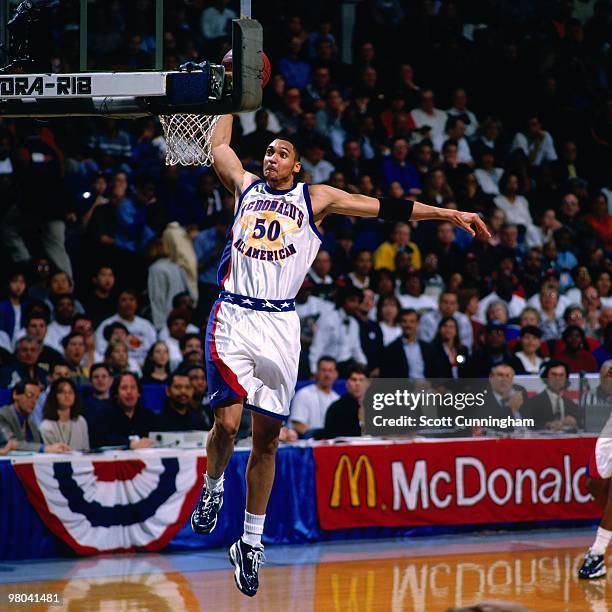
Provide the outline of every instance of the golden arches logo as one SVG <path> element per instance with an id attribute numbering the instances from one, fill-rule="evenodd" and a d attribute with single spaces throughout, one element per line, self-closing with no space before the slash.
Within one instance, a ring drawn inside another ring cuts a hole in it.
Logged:
<path id="1" fill-rule="evenodd" d="M 369 459 L 366 455 L 360 455 L 357 460 L 354 466 L 349 456 L 345 454 L 340 457 L 334 473 L 333 485 L 330 503 L 331 508 L 340 508 L 342 488 L 342 475 L 346 468 L 348 479 L 350 498 L 350 503 L 352 507 L 357 507 L 361 505 L 359 490 L 359 482 L 362 470 L 364 470 L 366 477 L 366 501 L 367 507 L 372 508 L 376 507 L 376 484 L 375 475 Z"/>

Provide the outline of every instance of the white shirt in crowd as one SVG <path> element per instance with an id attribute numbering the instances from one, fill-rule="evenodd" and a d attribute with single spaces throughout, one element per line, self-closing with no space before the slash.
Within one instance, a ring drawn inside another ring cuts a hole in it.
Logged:
<path id="1" fill-rule="evenodd" d="M 486 323 L 486 312 L 490 303 L 494 301 L 500 301 L 505 303 L 508 308 L 508 314 L 509 318 L 514 318 L 518 317 L 527 304 L 524 298 L 513 294 L 510 302 L 507 302 L 500 297 L 496 292 L 492 292 L 482 299 L 479 304 L 477 317 L 480 322 Z"/>
<path id="2" fill-rule="evenodd" d="M 379 325 L 382 331 L 383 335 L 383 345 L 387 346 L 390 344 L 403 334 L 400 325 L 390 326 L 384 322 L 380 322 Z"/>
<path id="3" fill-rule="evenodd" d="M 474 172 L 478 183 L 483 192 L 490 195 L 499 195 L 499 182 L 504 171 L 502 168 L 493 168 L 489 171 L 482 168 L 476 168 Z"/>
<path id="4" fill-rule="evenodd" d="M 51 321 L 48 326 L 46 335 L 44 339 L 44 343 L 60 353 L 63 354 L 63 348 L 61 342 L 63 338 L 71 332 L 71 325 L 62 325 L 56 321 Z"/>
<path id="5" fill-rule="evenodd" d="M 459 163 L 469 164 L 473 162 L 473 160 L 467 138 L 463 137 L 456 142 L 458 143 L 457 150 L 457 159 Z M 445 132 L 444 134 L 436 136 L 433 140 L 434 149 L 440 153 L 442 152 L 442 148 L 444 144 L 449 137 Z"/>
<path id="6" fill-rule="evenodd" d="M 520 360 L 527 374 L 539 374 L 540 368 L 544 361 L 544 359 L 536 355 L 535 358 L 535 362 L 532 363 L 527 357 L 523 351 L 518 351 L 520 352 L 515 353 L 516 357 Z"/>
<path id="7" fill-rule="evenodd" d="M 565 310 L 571 303 L 565 295 L 560 295 L 558 303 L 555 310 L 555 318 L 561 318 Z M 528 300 L 527 305 L 534 308 L 541 313 L 543 312 L 541 301 L 539 293 L 535 294 Z"/>
<path id="8" fill-rule="evenodd" d="M 404 339 L 403 346 L 408 365 L 408 371 L 410 379 L 422 379 L 426 376 L 424 374 L 425 366 L 420 346 L 418 341 L 410 342 Z"/>
<path id="9" fill-rule="evenodd" d="M 228 22 L 237 18 L 236 12 L 228 8 L 220 12 L 215 6 L 211 6 L 202 11 L 201 23 L 202 33 L 205 39 L 214 39 L 228 35 Z"/>
<path id="10" fill-rule="evenodd" d="M 242 128 L 242 133 L 243 137 L 255 131 L 257 126 L 256 125 L 255 116 L 257 111 L 251 111 L 253 112 L 241 113 L 237 115 L 240 120 Z M 264 108 L 268 114 L 268 121 L 267 130 L 276 134 L 282 130 L 282 127 L 276 116 L 269 108 Z"/>
<path id="11" fill-rule="evenodd" d="M 317 384 L 312 384 L 304 387 L 295 393 L 291 406 L 291 420 L 300 422 L 306 424 L 309 429 L 320 429 L 324 427 L 326 413 L 330 405 L 341 397 L 333 389 L 328 392 L 323 391 Z"/>
<path id="12" fill-rule="evenodd" d="M 158 333 L 158 340 L 166 342 L 170 338 L 170 334 L 167 325 L 164 325 Z M 200 331 L 198 327 L 193 324 L 189 323 L 187 326 L 186 331 L 187 334 L 191 334 L 194 333 L 199 334 Z"/>
<path id="13" fill-rule="evenodd" d="M 328 161 L 324 159 L 320 160 L 317 164 L 313 164 L 305 158 L 302 161 L 302 169 L 311 175 L 312 184 L 320 184 L 326 182 L 335 170 L 335 167 Z"/>
<path id="14" fill-rule="evenodd" d="M 147 320 L 141 317 L 135 316 L 133 321 L 129 321 L 122 319 L 117 313 L 101 322 L 96 330 L 96 347 L 98 352 L 103 355 L 108 344 L 103 334 L 105 327 L 115 322 L 121 322 L 128 330 L 129 334 L 138 339 L 138 346 L 131 346 L 128 341 L 129 355 L 141 366 L 144 362 L 147 353 L 152 344 L 156 341 L 156 333 L 152 324 Z"/>
<path id="15" fill-rule="evenodd" d="M 353 359 L 360 364 L 367 364 L 367 360 L 360 343 L 359 325 L 356 319 L 346 313 L 344 309 L 338 308 L 328 313 L 318 321 L 309 353 L 311 372 L 315 372 L 319 358 L 328 354 L 340 363 Z"/>
<path id="16" fill-rule="evenodd" d="M 532 226 L 533 222 L 529 208 L 528 201 L 522 195 L 516 195 L 514 201 L 510 202 L 506 196 L 500 194 L 494 198 L 494 202 L 495 206 L 504 212 L 506 222 L 512 224 L 521 224 L 525 226 Z"/>
<path id="17" fill-rule="evenodd" d="M 442 313 L 438 310 L 424 314 L 421 318 L 417 334 L 419 339 L 430 343 L 434 338 L 437 332 L 439 323 L 442 319 Z M 461 344 L 471 351 L 473 344 L 473 329 L 469 318 L 464 314 L 458 311 L 452 315 L 457 323 Z"/>
<path id="18" fill-rule="evenodd" d="M 170 369 L 173 371 L 179 366 L 183 359 L 183 356 L 180 350 L 179 340 L 169 337 L 164 340 L 169 352 L 170 364 Z"/>
<path id="19" fill-rule="evenodd" d="M 448 116 L 456 116 L 460 117 L 464 115 L 469 118 L 469 123 L 465 122 L 465 135 L 468 139 L 475 135 L 478 128 L 478 121 L 476 115 L 471 111 L 467 109 L 461 110 L 454 107 L 450 107 L 446 112 Z"/>
<path id="20" fill-rule="evenodd" d="M 519 132 L 514 137 L 511 148 L 511 152 L 517 149 L 521 149 L 528 158 L 534 151 L 533 165 L 538 166 L 545 162 L 550 162 L 558 160 L 553 140 L 549 132 L 543 131 L 543 139 L 537 143 L 535 140 L 529 140 L 523 133 Z"/>
<path id="21" fill-rule="evenodd" d="M 304 303 L 300 304 L 296 301 L 295 305 L 297 314 L 300 319 L 303 319 L 309 317 L 320 317 L 324 314 L 326 316 L 334 310 L 334 304 L 317 296 L 311 295 Z"/>
<path id="22" fill-rule="evenodd" d="M 422 294 L 416 297 L 410 295 L 395 293 L 401 305 L 402 309 L 413 309 L 419 312 L 430 310 L 436 310 L 438 306 L 437 300 L 430 295 Z"/>
<path id="23" fill-rule="evenodd" d="M 429 126 L 431 130 L 429 137 L 433 139 L 441 136 L 444 137 L 447 118 L 447 113 L 440 109 L 434 108 L 431 115 L 427 113 L 420 108 L 415 108 L 410 113 L 415 124 L 419 128 L 425 126 Z"/>

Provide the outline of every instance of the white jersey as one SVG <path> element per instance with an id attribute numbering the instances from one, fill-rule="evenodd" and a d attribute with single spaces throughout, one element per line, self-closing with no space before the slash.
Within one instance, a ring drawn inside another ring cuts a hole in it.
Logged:
<path id="1" fill-rule="evenodd" d="M 253 183 L 244 191 L 238 202 L 233 224 L 228 233 L 228 240 L 222 255 L 217 278 L 221 290 L 249 297 L 273 300 L 294 299 L 321 245 L 321 236 L 315 225 L 307 183 L 297 183 L 289 190 L 274 190 L 262 180 Z"/>

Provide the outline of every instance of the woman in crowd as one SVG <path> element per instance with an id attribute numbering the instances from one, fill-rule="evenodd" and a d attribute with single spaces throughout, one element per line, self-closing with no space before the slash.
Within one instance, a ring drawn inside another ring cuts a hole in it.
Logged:
<path id="1" fill-rule="evenodd" d="M 377 311 L 377 320 L 383 333 L 383 345 L 386 346 L 398 338 L 403 333 L 398 323 L 398 318 L 401 307 L 398 299 L 394 296 L 387 296 L 378 300 Z"/>
<path id="2" fill-rule="evenodd" d="M 167 380 L 170 374 L 170 357 L 168 348 L 164 341 L 158 341 L 153 344 L 149 350 L 143 366 L 143 371 L 142 384 L 164 384 Z"/>
<path id="3" fill-rule="evenodd" d="M 63 443 L 67 445 L 73 450 L 84 451 L 89 449 L 89 435 L 87 422 L 81 415 L 81 406 L 75 383 L 70 378 L 59 378 L 53 382 L 43 408 L 43 420 L 40 427 L 41 435 L 45 444 L 52 444 Z"/>
<path id="4" fill-rule="evenodd" d="M 595 283 L 595 287 L 599 292 L 599 297 L 601 302 L 601 306 L 605 308 L 612 306 L 612 282 L 610 274 L 608 271 L 601 271 L 597 276 Z"/>
<path id="5" fill-rule="evenodd" d="M 139 373 L 139 370 L 133 370 L 134 363 L 130 363 L 130 361 L 127 343 L 121 340 L 112 340 L 108 345 L 105 351 L 104 358 L 104 362 L 109 368 L 114 376 L 121 373 L 132 371 Z"/>
<path id="6" fill-rule="evenodd" d="M 465 362 L 469 353 L 468 348 L 462 345 L 460 341 L 457 321 L 451 316 L 442 318 L 438 326 L 437 333 L 433 341 L 433 346 L 436 362 L 434 370 L 439 378 L 458 378 L 458 374 L 459 366 Z"/>
<path id="7" fill-rule="evenodd" d="M 540 328 L 534 325 L 521 326 L 520 339 L 518 345 L 519 350 L 515 353 L 517 358 L 520 360 L 527 374 L 538 374 L 541 366 L 545 360 L 539 354 L 541 345 L 542 331 Z"/>
<path id="8" fill-rule="evenodd" d="M 588 372 L 597 372 L 598 368 L 597 362 L 589 350 L 584 331 L 579 327 L 575 325 L 570 325 L 563 331 L 562 338 L 565 347 L 555 352 L 554 358 L 567 364 L 571 373 Z"/>

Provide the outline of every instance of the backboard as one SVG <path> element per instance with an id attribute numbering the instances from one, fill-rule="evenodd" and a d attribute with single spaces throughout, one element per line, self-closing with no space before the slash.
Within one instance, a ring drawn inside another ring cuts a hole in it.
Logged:
<path id="1" fill-rule="evenodd" d="M 178 2 L 174 0 L 6 0 L 0 0 L 0 36 L 3 70 L 0 74 L 0 116 L 15 117 L 26 116 L 35 117 L 103 115 L 125 117 L 183 113 L 195 113 L 212 115 L 253 110 L 261 105 L 261 76 L 262 28 L 257 21 L 248 18 L 234 19 L 231 24 L 231 45 L 234 59 L 232 79 L 226 74 L 219 57 L 208 56 L 205 45 L 196 45 L 195 20 L 188 10 L 201 11 L 197 2 Z M 188 70 L 179 70 L 178 62 L 186 59 L 193 62 Z M 250 2 L 241 1 L 241 14 L 250 7 Z"/>

